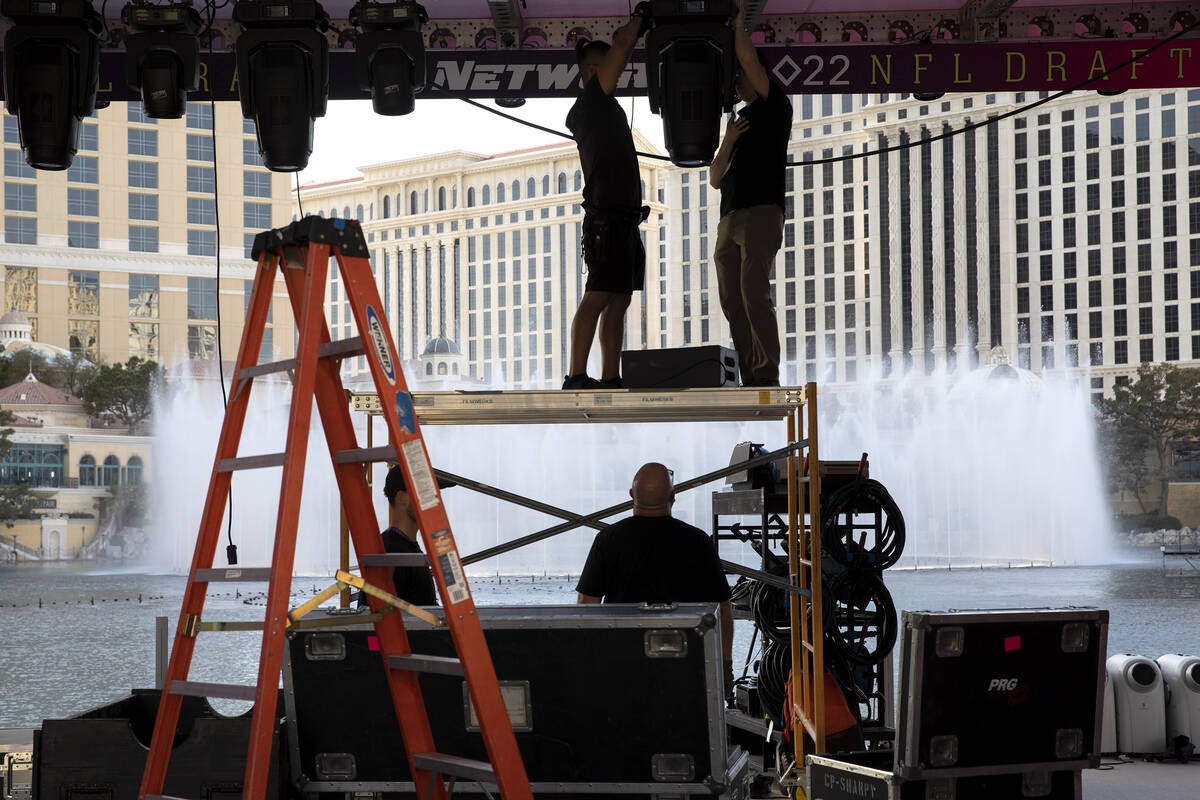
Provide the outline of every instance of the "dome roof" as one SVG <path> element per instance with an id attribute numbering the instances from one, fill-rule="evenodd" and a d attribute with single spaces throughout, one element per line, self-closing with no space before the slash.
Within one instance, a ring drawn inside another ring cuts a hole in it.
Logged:
<path id="1" fill-rule="evenodd" d="M 461 351 L 458 345 L 452 339 L 441 336 L 429 340 L 426 345 L 421 356 L 448 355 L 461 355 Z"/>
<path id="2" fill-rule="evenodd" d="M 0 325 L 10 325 L 15 324 L 26 325 L 30 324 L 28 317 L 24 314 L 16 310 L 12 310 L 0 316 Z"/>

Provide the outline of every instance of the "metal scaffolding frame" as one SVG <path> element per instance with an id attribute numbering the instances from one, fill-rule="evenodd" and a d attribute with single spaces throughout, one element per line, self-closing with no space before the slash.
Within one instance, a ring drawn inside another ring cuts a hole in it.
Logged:
<path id="1" fill-rule="evenodd" d="M 789 567 L 787 579 L 721 559 L 725 571 L 768 583 L 791 593 L 790 614 L 793 675 L 810 675 L 808 680 L 793 680 L 791 701 L 794 725 L 793 748 L 797 769 L 804 765 L 804 732 L 811 736 L 817 754 L 825 751 L 824 696 L 824 665 L 821 592 L 812 590 L 820 585 L 821 558 L 816 383 L 799 387 L 731 388 L 663 390 L 515 391 L 466 391 L 412 392 L 412 406 L 421 425 L 555 424 L 656 422 L 785 421 L 787 437 L 785 447 L 677 483 L 674 490 L 681 492 L 786 457 L 787 463 L 787 546 Z M 464 488 L 564 520 L 552 526 L 463 557 L 466 566 L 581 527 L 601 530 L 607 526 L 601 520 L 632 509 L 632 500 L 584 515 L 455 474 L 435 469 L 436 474 Z M 384 412 L 376 392 L 346 392 L 352 410 L 365 412 L 369 419 Z M 365 462 L 395 461 L 393 446 L 374 446 L 369 422 L 367 448 L 346 456 Z M 342 531 L 341 570 L 350 571 L 349 550 Z M 342 593 L 343 608 L 349 604 L 348 593 Z"/>

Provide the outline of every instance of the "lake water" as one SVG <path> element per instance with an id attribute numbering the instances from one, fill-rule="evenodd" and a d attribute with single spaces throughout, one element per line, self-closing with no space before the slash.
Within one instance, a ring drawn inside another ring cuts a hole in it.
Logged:
<path id="1" fill-rule="evenodd" d="M 0 727 L 35 726 L 44 718 L 64 717 L 124 696 L 131 689 L 154 685 L 154 617 L 167 616 L 174 628 L 185 584 L 184 576 L 128 572 L 94 563 L 27 565 L 0 568 Z M 1136 652 L 1153 658 L 1168 652 L 1200 653 L 1200 578 L 1164 577 L 1159 559 L 1149 554 L 1134 554 L 1129 563 L 1086 567 L 889 571 L 885 579 L 899 610 L 1092 606 L 1110 610 L 1109 653 Z M 253 684 L 257 669 L 259 633 L 212 633 L 200 638 L 190 677 L 194 680 Z M 574 602 L 574 576 L 471 578 L 477 604 L 549 604 Z M 207 619 L 262 619 L 262 584 L 214 584 L 206 609 Z M 297 578 L 293 585 L 295 603 L 332 583 L 328 578 Z M 749 642 L 750 622 L 738 622 L 736 657 L 743 657 Z M 246 706 L 225 700 L 227 713 Z"/>

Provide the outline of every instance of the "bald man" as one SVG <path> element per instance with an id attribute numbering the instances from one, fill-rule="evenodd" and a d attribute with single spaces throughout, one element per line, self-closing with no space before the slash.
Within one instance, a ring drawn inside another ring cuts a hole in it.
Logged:
<path id="1" fill-rule="evenodd" d="M 703 531 L 670 516 L 675 497 L 671 473 L 663 464 L 651 462 L 642 466 L 635 475 L 630 493 L 634 503 L 633 516 L 609 526 L 596 535 L 577 585 L 578 603 L 654 603 L 719 602 L 725 675 L 730 682 L 726 689 L 731 692 L 733 623 L 730 602 L 730 589 L 712 541 Z"/>

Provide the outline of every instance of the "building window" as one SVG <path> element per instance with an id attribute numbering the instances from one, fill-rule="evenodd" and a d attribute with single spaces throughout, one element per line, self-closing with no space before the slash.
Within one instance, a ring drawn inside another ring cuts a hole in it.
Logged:
<path id="1" fill-rule="evenodd" d="M 129 458 L 127 462 L 125 480 L 126 485 L 131 486 L 138 486 L 142 484 L 143 468 L 143 463 L 139 456 L 134 455 Z"/>
<path id="2" fill-rule="evenodd" d="M 212 256 L 216 255 L 216 244 L 215 231 L 199 230 L 189 229 L 187 233 L 187 251 L 189 255 Z"/>
<path id="3" fill-rule="evenodd" d="M 133 252 L 159 252 L 158 228 L 151 226 L 130 225 L 128 230 L 129 250 Z"/>
<path id="4" fill-rule="evenodd" d="M 88 271 L 70 271 L 68 275 L 68 314 L 78 315 L 99 316 L 98 292 L 99 285 L 98 272 Z"/>
<path id="5" fill-rule="evenodd" d="M 142 104 L 138 102 L 129 102 L 127 105 L 127 121 L 132 123 L 147 124 L 157 124 L 157 119 L 147 116 L 144 111 Z"/>
<path id="6" fill-rule="evenodd" d="M 7 266 L 5 270 L 5 308 L 26 313 L 37 313 L 37 273 L 36 268 Z"/>
<path id="7" fill-rule="evenodd" d="M 128 183 L 130 188 L 147 188 L 154 189 L 158 188 L 158 163 L 152 162 L 130 161 L 128 167 Z M 191 167 L 189 167 L 189 185 L 190 181 Z"/>
<path id="8" fill-rule="evenodd" d="M 159 314 L 159 276 L 147 274 L 129 274 L 128 301 L 128 312 L 130 317 L 151 318 L 157 318 Z"/>
<path id="9" fill-rule="evenodd" d="M 158 323 L 148 322 L 131 322 L 129 324 L 129 354 L 143 359 L 157 361 L 159 357 Z"/>
<path id="10" fill-rule="evenodd" d="M 264 164 L 255 139 L 243 139 L 243 164 L 250 166 L 264 166 Z"/>
<path id="11" fill-rule="evenodd" d="M 21 150 L 9 148 L 4 150 L 4 173 L 7 178 L 26 178 L 33 179 L 37 178 L 37 171 L 26 162 Z"/>
<path id="12" fill-rule="evenodd" d="M 216 225 L 216 216 L 215 199 L 211 197 L 187 197 L 187 224 Z"/>
<path id="13" fill-rule="evenodd" d="M 95 249 L 99 247 L 99 223 L 70 220 L 68 224 L 68 247 L 74 247 Z"/>
<path id="14" fill-rule="evenodd" d="M 216 358 L 216 327 L 208 325 L 188 325 L 188 350 L 189 358 L 195 360 L 211 360 Z"/>
<path id="15" fill-rule="evenodd" d="M 214 148 L 212 135 L 205 135 L 188 133 L 186 140 L 186 157 L 188 160 L 209 162 L 214 162 Z"/>
<path id="16" fill-rule="evenodd" d="M 191 128 L 205 130 L 212 130 L 213 124 L 212 108 L 209 103 L 193 102 L 188 102 L 186 108 L 186 127 Z"/>
<path id="17" fill-rule="evenodd" d="M 129 193 L 128 211 L 131 220 L 158 221 L 158 196 L 149 194 Z"/>
<path id="18" fill-rule="evenodd" d="M 68 334 L 70 351 L 74 355 L 81 355 L 93 360 L 98 356 L 98 330 L 99 322 L 95 320 L 82 320 L 70 319 L 68 323 Z"/>
<path id="19" fill-rule="evenodd" d="M 90 455 L 85 455 L 80 458 L 78 466 L 78 477 L 80 486 L 95 486 L 97 479 L 96 463 L 94 457 Z"/>
<path id="20" fill-rule="evenodd" d="M 12 244 L 37 244 L 37 222 L 35 218 L 21 217 L 5 217 L 5 242 Z"/>
<path id="21" fill-rule="evenodd" d="M 215 279 L 205 278 L 189 277 L 187 292 L 187 311 L 189 320 L 216 320 L 217 287 Z"/>
<path id="22" fill-rule="evenodd" d="M 244 173 L 244 195 L 252 197 L 271 198 L 271 175 L 267 173 L 246 170 Z"/>
<path id="23" fill-rule="evenodd" d="M 105 459 L 99 470 L 99 485 L 111 487 L 115 486 L 119 483 L 120 473 L 120 463 L 118 458 L 114 455 L 109 454 Z"/>
<path id="24" fill-rule="evenodd" d="M 28 184 L 6 183 L 4 193 L 5 201 L 5 210 L 14 211 L 37 212 L 37 184 Z M 78 191 L 73 189 L 69 191 Z"/>
<path id="25" fill-rule="evenodd" d="M 158 156 L 158 131 L 154 129 L 148 129 L 130 128 L 128 132 L 128 154 L 132 156 L 147 156 L 154 157 Z"/>
<path id="26" fill-rule="evenodd" d="M 205 194 L 213 194 L 215 190 L 215 168 L 192 165 L 187 165 L 187 191 Z M 157 179 L 152 186 L 157 187 Z"/>
<path id="27" fill-rule="evenodd" d="M 98 190 L 68 187 L 68 205 L 67 212 L 69 215 L 98 217 Z"/>
<path id="28" fill-rule="evenodd" d="M 67 171 L 67 178 L 69 182 L 98 184 L 98 157 L 76 155 Z"/>
<path id="29" fill-rule="evenodd" d="M 271 227 L 271 205 L 267 203 L 249 202 L 244 202 L 244 227 L 252 229 L 267 229 Z"/>

